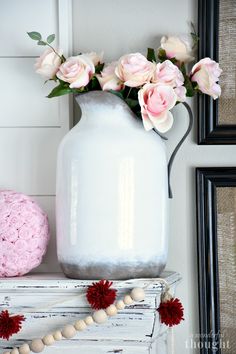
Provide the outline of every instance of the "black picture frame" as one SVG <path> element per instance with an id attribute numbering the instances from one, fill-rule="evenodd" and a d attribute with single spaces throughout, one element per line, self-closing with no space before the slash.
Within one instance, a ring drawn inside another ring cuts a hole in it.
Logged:
<path id="1" fill-rule="evenodd" d="M 216 187 L 236 187 L 236 167 L 220 168 L 196 168 L 197 199 L 197 206 L 198 264 L 199 307 L 200 336 L 201 348 L 201 354 L 221 353 L 220 346 L 220 314 L 219 291 L 218 255 L 217 238 L 217 216 Z M 213 341 L 218 345 L 217 351 L 213 350 Z"/>
<path id="2" fill-rule="evenodd" d="M 206 95 L 198 95 L 198 144 L 236 144 L 236 125 L 225 125 L 219 124 L 218 117 L 218 100 L 214 100 L 210 97 Z M 220 0 L 198 0 L 198 29 L 199 39 L 198 58 L 201 59 L 205 57 L 209 57 L 217 61 L 219 56 L 219 12 Z"/>

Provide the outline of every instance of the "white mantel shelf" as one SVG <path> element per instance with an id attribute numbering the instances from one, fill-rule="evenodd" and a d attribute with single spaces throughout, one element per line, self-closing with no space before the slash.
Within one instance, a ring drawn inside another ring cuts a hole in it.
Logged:
<path id="1" fill-rule="evenodd" d="M 0 309 L 7 309 L 12 313 L 23 313 L 26 318 L 22 330 L 8 341 L 0 340 L 0 352 L 26 341 L 43 336 L 79 319 L 83 318 L 92 312 L 84 295 L 86 289 L 93 281 L 69 279 L 60 273 L 48 274 L 34 274 L 16 278 L 0 278 Z M 128 306 L 116 316 L 112 317 L 103 325 L 92 325 L 83 332 L 79 332 L 73 340 L 64 340 L 46 348 L 45 354 L 62 353 L 69 350 L 70 354 L 95 354 L 116 353 L 129 354 L 154 353 L 163 354 L 167 353 L 167 327 L 159 324 L 159 318 L 156 308 L 159 306 L 163 283 L 154 279 L 141 279 L 139 280 L 113 281 L 113 287 L 118 290 L 117 299 L 121 298 L 136 286 L 144 287 L 149 284 L 145 291 L 146 297 L 143 302 Z M 165 272 L 160 276 L 168 282 L 173 293 L 181 278 L 177 272 Z"/>

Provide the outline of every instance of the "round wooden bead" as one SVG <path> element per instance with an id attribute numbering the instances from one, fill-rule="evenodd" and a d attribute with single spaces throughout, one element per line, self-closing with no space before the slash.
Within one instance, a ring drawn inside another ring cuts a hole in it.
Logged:
<path id="1" fill-rule="evenodd" d="M 145 293 L 143 289 L 138 287 L 136 288 L 135 288 L 132 290 L 130 295 L 133 300 L 139 302 L 144 300 L 145 298 Z"/>
<path id="2" fill-rule="evenodd" d="M 118 300 L 116 303 L 116 308 L 119 310 L 123 310 L 125 308 L 125 304 L 123 300 Z"/>
<path id="3" fill-rule="evenodd" d="M 55 340 L 52 334 L 49 334 L 43 337 L 43 343 L 47 346 L 48 346 L 52 345 L 55 341 Z"/>
<path id="4" fill-rule="evenodd" d="M 87 316 L 84 320 L 84 321 L 86 324 L 87 325 L 92 325 L 94 322 L 93 318 L 91 317 L 93 316 Z"/>
<path id="5" fill-rule="evenodd" d="M 76 330 L 74 326 L 72 325 L 66 325 L 62 330 L 62 336 L 67 339 L 70 339 L 75 336 L 76 332 Z"/>
<path id="6" fill-rule="evenodd" d="M 125 305 L 131 305 L 133 302 L 133 300 L 130 295 L 125 295 L 124 300 Z"/>
<path id="7" fill-rule="evenodd" d="M 30 348 L 28 344 L 29 343 L 26 343 L 22 344 L 19 348 L 19 353 L 22 354 L 29 354 L 30 352 Z"/>
<path id="8" fill-rule="evenodd" d="M 99 324 L 103 323 L 107 321 L 107 315 L 105 311 L 101 309 L 102 310 L 99 310 L 95 312 L 94 311 L 93 317 L 94 321 Z"/>
<path id="9" fill-rule="evenodd" d="M 42 340 L 40 339 L 35 339 L 31 341 L 30 346 L 31 351 L 33 351 L 35 353 L 39 353 L 43 351 L 45 346 Z"/>
<path id="10" fill-rule="evenodd" d="M 19 352 L 18 348 L 14 347 L 11 351 L 10 353 L 13 354 L 19 354 Z"/>
<path id="11" fill-rule="evenodd" d="M 75 322 L 74 326 L 77 331 L 84 331 L 82 330 L 86 329 L 87 326 L 84 320 L 79 320 Z"/>
<path id="12" fill-rule="evenodd" d="M 105 310 L 108 316 L 115 316 L 117 314 L 117 310 L 116 306 L 112 304 L 111 306 L 110 304 L 110 306 L 105 309 L 107 310 Z"/>
<path id="13" fill-rule="evenodd" d="M 57 341 L 63 340 L 62 339 L 62 335 L 61 331 L 57 330 L 59 331 L 54 332 L 53 335 L 54 339 Z"/>

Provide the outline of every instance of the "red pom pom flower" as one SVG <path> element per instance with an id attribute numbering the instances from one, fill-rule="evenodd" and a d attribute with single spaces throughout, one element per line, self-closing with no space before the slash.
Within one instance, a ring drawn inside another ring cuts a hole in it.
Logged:
<path id="1" fill-rule="evenodd" d="M 162 323 L 170 327 L 177 325 L 183 320 L 185 319 L 183 317 L 184 313 L 184 309 L 182 304 L 178 298 L 172 298 L 168 300 L 163 302 L 162 301 L 157 311 L 159 312 L 161 324 Z"/>
<path id="2" fill-rule="evenodd" d="M 18 315 L 10 316 L 8 310 L 7 310 L 0 312 L 0 338 L 7 339 L 8 341 L 10 337 L 14 334 L 18 333 L 21 329 L 22 325 L 22 321 L 26 320 L 25 319 L 23 315 Z"/>
<path id="3" fill-rule="evenodd" d="M 86 296 L 89 303 L 93 309 L 97 310 L 101 309 L 105 309 L 112 304 L 113 304 L 116 298 L 116 294 L 117 290 L 111 288 L 113 282 L 109 282 L 108 280 L 100 280 L 99 282 L 93 283 L 88 288 Z"/>

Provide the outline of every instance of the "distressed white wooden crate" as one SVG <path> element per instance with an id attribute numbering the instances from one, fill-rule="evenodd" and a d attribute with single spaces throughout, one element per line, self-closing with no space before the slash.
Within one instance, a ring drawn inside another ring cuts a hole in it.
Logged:
<path id="1" fill-rule="evenodd" d="M 38 274 L 17 278 L 0 279 L 0 309 L 7 309 L 12 313 L 23 313 L 26 318 L 22 330 L 8 341 L 0 340 L 0 350 L 2 351 L 32 339 L 41 337 L 62 327 L 66 324 L 73 323 L 78 319 L 83 318 L 92 312 L 84 295 L 87 287 L 92 282 L 65 278 L 61 273 L 54 274 Z M 167 335 L 167 327 L 159 324 L 159 317 L 156 309 L 159 305 L 161 292 L 163 285 L 159 280 L 114 281 L 113 286 L 118 290 L 117 298 L 123 298 L 125 294 L 130 292 L 134 286 L 144 286 L 149 284 L 145 291 L 146 297 L 144 301 L 127 307 L 116 316 L 111 318 L 103 325 L 92 325 L 82 332 L 78 332 L 77 336 L 71 340 L 64 340 L 44 349 L 46 354 L 62 353 L 69 350 L 70 354 L 91 354 L 116 353 L 129 354 L 154 353 L 163 354 L 167 353 L 166 339 Z M 167 280 L 173 293 L 180 279 L 179 273 L 164 272 L 162 276 Z"/>

